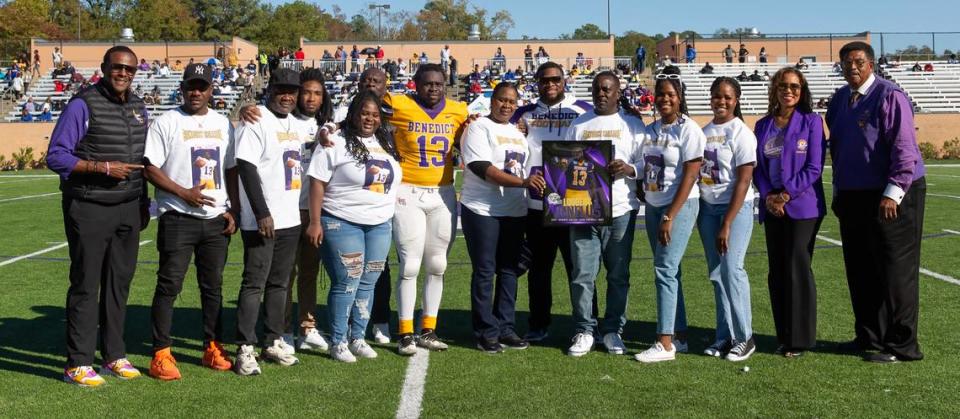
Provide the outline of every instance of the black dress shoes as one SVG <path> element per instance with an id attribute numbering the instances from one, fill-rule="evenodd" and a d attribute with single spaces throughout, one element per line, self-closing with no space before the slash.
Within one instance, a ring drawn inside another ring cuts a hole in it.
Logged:
<path id="1" fill-rule="evenodd" d="M 899 362 L 898 358 L 894 355 L 889 353 L 883 352 L 868 354 L 865 358 L 866 361 L 877 363 L 886 364 L 898 363 Z"/>

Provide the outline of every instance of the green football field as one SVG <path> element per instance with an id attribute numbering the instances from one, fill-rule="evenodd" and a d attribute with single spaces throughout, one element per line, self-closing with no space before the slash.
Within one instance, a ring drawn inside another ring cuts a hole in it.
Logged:
<path id="1" fill-rule="evenodd" d="M 960 280 L 960 178 L 960 166 L 930 167 L 922 259 L 920 339 L 926 360 L 881 366 L 864 362 L 857 356 L 834 353 L 836 343 L 851 339 L 853 319 L 844 274 L 836 219 L 830 214 L 823 223 L 814 261 L 818 293 L 818 348 L 795 360 L 771 354 L 776 346 L 766 282 L 767 265 L 762 227 L 756 227 L 746 263 L 752 282 L 754 328 L 759 350 L 748 362 L 738 364 L 699 355 L 713 339 L 714 301 L 699 239 L 694 232 L 684 260 L 684 284 L 690 328 L 690 354 L 678 356 L 677 361 L 646 366 L 633 360 L 632 355 L 648 346 L 655 337 L 655 303 L 650 249 L 638 230 L 631 267 L 631 292 L 625 336 L 630 356 L 614 356 L 598 350 L 579 359 L 564 355 L 572 333 L 569 294 L 560 262 L 555 269 L 555 316 L 550 338 L 542 345 L 492 356 L 474 349 L 470 325 L 469 280 L 471 269 L 462 238 L 455 244 L 446 280 L 437 333 L 451 344 L 450 351 L 406 358 L 396 354 L 394 346 L 377 347 L 379 358 L 350 365 L 338 363 L 321 353 L 300 354 L 301 364 L 289 368 L 263 362 L 263 374 L 252 378 L 200 368 L 201 342 L 199 295 L 192 269 L 176 307 L 173 341 L 183 380 L 163 383 L 146 376 L 126 383 L 110 377 L 106 386 L 94 389 L 73 387 L 60 381 L 64 362 L 64 306 L 69 262 L 62 227 L 58 181 L 48 170 L 0 175 L 0 417 L 261 417 L 389 417 L 422 409 L 423 417 L 957 417 L 960 412 Z M 156 221 L 142 235 L 139 268 L 133 281 L 126 324 L 127 348 L 131 361 L 146 374 L 151 356 L 150 307 L 157 267 Z M 225 331 L 229 343 L 234 334 L 236 298 L 240 284 L 242 246 L 235 236 L 225 275 Z M 521 277 L 517 311 L 518 328 L 525 333 L 527 312 L 526 281 Z M 322 320 L 326 318 L 324 305 L 328 284 L 318 289 Z"/>

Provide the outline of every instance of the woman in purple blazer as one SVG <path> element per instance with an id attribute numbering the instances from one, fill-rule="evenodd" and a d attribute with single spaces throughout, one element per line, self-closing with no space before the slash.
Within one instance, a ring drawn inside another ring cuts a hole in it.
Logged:
<path id="1" fill-rule="evenodd" d="M 757 158 L 758 163 L 754 178 L 763 208 L 759 212 L 760 223 L 764 224 L 769 264 L 768 285 L 779 347 L 776 352 L 790 358 L 801 356 L 805 350 L 814 347 L 816 340 L 816 288 L 811 264 L 815 239 L 826 210 L 821 176 L 824 165 L 825 141 L 822 118 L 812 111 L 811 94 L 803 73 L 789 66 L 780 70 L 772 78 L 769 87 L 769 105 L 767 115 L 756 123 L 755 132 L 758 142 Z"/>

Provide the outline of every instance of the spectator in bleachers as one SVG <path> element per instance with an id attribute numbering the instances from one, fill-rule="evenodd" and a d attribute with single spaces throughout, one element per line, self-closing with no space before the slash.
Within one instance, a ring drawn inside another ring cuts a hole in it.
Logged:
<path id="1" fill-rule="evenodd" d="M 926 63 L 923 68 L 923 71 L 926 72 L 932 72 L 934 71 L 934 67 L 932 63 Z"/>
<path id="2" fill-rule="evenodd" d="M 219 110 L 225 110 L 226 108 L 226 104 L 225 100 L 221 97 L 215 99 L 214 109 Z"/>
<path id="3" fill-rule="evenodd" d="M 381 45 L 378 45 L 375 54 L 375 56 L 377 64 L 378 64 L 382 63 L 384 58 L 385 58 L 385 52 Z"/>
<path id="4" fill-rule="evenodd" d="M 31 113 L 36 112 L 36 109 L 34 101 L 32 97 L 28 97 L 26 101 L 21 107 Z"/>
<path id="5" fill-rule="evenodd" d="M 33 122 L 34 120 L 33 116 L 30 111 L 28 111 L 25 107 L 21 109 L 20 121 L 23 122 Z"/>
<path id="6" fill-rule="evenodd" d="M 739 63 L 745 63 L 747 58 L 750 52 L 746 49 L 745 44 L 740 44 L 740 47 L 738 53 L 738 59 Z"/>
<path id="7" fill-rule="evenodd" d="M 798 60 L 794 67 L 795 69 L 800 70 L 804 70 L 808 69 L 808 64 L 801 59 L 799 60 Z"/>
<path id="8" fill-rule="evenodd" d="M 960 61 L 958 61 L 958 58 L 956 53 L 952 53 L 949 58 L 947 62 L 949 64 L 960 64 Z M 885 61 L 885 57 L 881 57 L 881 60 Z"/>
<path id="9" fill-rule="evenodd" d="M 690 44 L 689 43 L 686 47 L 686 53 L 685 55 L 687 64 L 688 63 L 692 63 L 695 61 L 696 55 L 696 50 L 694 46 Z"/>
<path id="10" fill-rule="evenodd" d="M 92 84 L 99 82 L 102 77 L 102 75 L 99 69 L 97 69 L 97 71 L 96 69 L 91 77 L 90 76 L 89 82 Z"/>
<path id="11" fill-rule="evenodd" d="M 62 67 L 63 59 L 63 55 L 61 52 L 59 47 L 55 47 L 53 52 L 52 55 L 52 62 L 54 66 L 55 69 L 58 69 Z"/>
<path id="12" fill-rule="evenodd" d="M 322 55 L 322 59 L 325 60 L 333 60 L 334 58 L 332 54 L 326 49 L 325 48 Z"/>
<path id="13" fill-rule="evenodd" d="M 422 64 L 427 64 L 429 63 L 429 59 L 426 52 L 424 51 L 423 50 L 419 57 L 419 64 L 424 65 Z"/>
<path id="14" fill-rule="evenodd" d="M 821 97 L 818 101 L 816 107 L 819 109 L 825 109 L 827 108 L 829 103 L 828 104 L 827 98 L 823 97 Z"/>
<path id="15" fill-rule="evenodd" d="M 588 63 L 584 69 L 583 69 L 581 74 L 586 75 L 592 75 L 594 71 L 593 70 L 591 65 L 589 64 Z"/>
<path id="16" fill-rule="evenodd" d="M 536 52 L 537 64 L 538 65 L 539 65 L 549 61 L 549 55 L 545 50 L 543 46 L 539 46 L 537 54 Z"/>
<path id="17" fill-rule="evenodd" d="M 478 80 L 473 80 L 470 85 L 469 88 L 468 102 L 470 102 L 474 99 L 481 94 L 483 89 Z"/>
<path id="18" fill-rule="evenodd" d="M 351 64 L 350 73 L 360 72 L 360 52 L 356 44 L 354 44 L 350 53 L 350 58 Z"/>
<path id="19" fill-rule="evenodd" d="M 586 58 L 584 57 L 583 52 L 578 52 L 576 57 L 575 60 L 576 66 L 581 67 L 585 66 L 586 62 Z"/>
<path id="20" fill-rule="evenodd" d="M 449 67 L 449 82 L 451 86 L 456 86 L 457 79 L 457 69 L 458 63 L 456 59 L 452 56 L 450 56 Z"/>
<path id="21" fill-rule="evenodd" d="M 139 63 L 137 67 L 138 71 L 144 71 L 142 72 L 150 71 L 150 66 L 144 58 L 141 58 Z"/>
<path id="22" fill-rule="evenodd" d="M 440 52 L 440 63 L 442 68 L 445 72 L 448 71 L 449 63 L 450 65 L 451 51 L 449 45 L 444 45 Z"/>
<path id="23" fill-rule="evenodd" d="M 70 77 L 70 81 L 74 84 L 82 84 L 85 80 L 82 74 L 78 71 L 74 71 Z"/>
<path id="24" fill-rule="evenodd" d="M 513 74 L 513 71 L 508 69 L 506 73 L 501 77 L 502 81 L 512 82 L 516 81 L 516 76 L 514 72 Z"/>
<path id="25" fill-rule="evenodd" d="M 504 71 L 506 64 L 506 59 L 502 52 L 502 48 L 498 47 L 491 61 L 492 67 L 498 71 Z"/>
<path id="26" fill-rule="evenodd" d="M 19 74 L 13 75 L 11 86 L 15 99 L 18 100 L 23 96 L 25 88 L 24 87 L 24 82 L 23 78 Z"/>
<path id="27" fill-rule="evenodd" d="M 405 86 L 408 91 L 412 91 L 411 92 L 416 90 L 416 85 L 413 79 L 414 78 L 409 78 Z"/>
<path id="28" fill-rule="evenodd" d="M 763 76 L 760 75 L 758 70 L 755 70 L 749 77 L 750 82 L 751 81 L 764 81 Z"/>
<path id="29" fill-rule="evenodd" d="M 305 54 L 302 47 L 300 47 L 294 54 L 294 59 L 298 61 L 304 61 L 305 57 Z"/>
<path id="30" fill-rule="evenodd" d="M 916 62 L 914 66 L 912 67 L 910 71 L 915 72 L 919 72 L 923 70 L 919 62 Z"/>
<path id="31" fill-rule="evenodd" d="M 255 74 L 257 70 L 257 66 L 254 60 L 250 60 L 248 64 L 245 69 L 246 73 L 253 74 Z"/>
<path id="32" fill-rule="evenodd" d="M 714 67 L 708 62 L 706 62 L 704 66 L 700 69 L 699 73 L 702 74 L 713 74 L 714 70 Z"/>
<path id="33" fill-rule="evenodd" d="M 62 81 L 58 79 L 54 79 L 53 83 L 54 87 L 54 92 L 59 93 L 63 93 L 65 90 L 65 85 Z"/>
<path id="34" fill-rule="evenodd" d="M 840 62 L 835 62 L 832 68 L 832 71 L 837 74 L 840 74 L 842 71 L 841 67 Z"/>
<path id="35" fill-rule="evenodd" d="M 167 63 L 162 63 L 159 68 L 158 77 L 161 78 L 166 78 L 170 76 L 171 75 L 171 71 Z"/>
<path id="36" fill-rule="evenodd" d="M 173 66 L 172 67 L 172 71 L 177 72 L 181 72 L 185 69 L 181 60 L 176 60 Z"/>
<path id="37" fill-rule="evenodd" d="M 645 68 L 645 64 L 646 50 L 643 44 L 639 44 L 635 51 L 635 57 L 636 61 L 635 65 L 635 69 L 638 73 L 642 73 Z"/>
<path id="38" fill-rule="evenodd" d="M 883 67 L 885 67 L 889 65 L 889 62 L 886 56 L 881 56 L 878 61 L 878 66 Z"/>
<path id="39" fill-rule="evenodd" d="M 569 75 L 573 77 L 580 75 L 580 68 L 576 65 L 574 65 L 571 70 L 568 74 Z"/>
<path id="40" fill-rule="evenodd" d="M 71 77 L 78 73 L 78 72 L 74 66 L 71 61 L 66 61 L 63 68 L 64 74 L 71 76 Z"/>
<path id="41" fill-rule="evenodd" d="M 44 122 L 48 122 L 52 121 L 52 103 L 51 98 L 48 97 L 41 106 L 40 111 L 39 121 Z"/>
<path id="42" fill-rule="evenodd" d="M 407 68 L 407 64 L 403 61 L 403 58 L 398 58 L 397 63 L 397 74 L 401 77 L 406 76 L 408 67 Z"/>
<path id="43" fill-rule="evenodd" d="M 34 50 L 33 58 L 33 62 L 31 64 L 31 81 L 37 77 L 41 76 L 40 69 L 40 59 L 39 50 Z"/>
<path id="44" fill-rule="evenodd" d="M 479 66 L 479 64 L 475 64 L 474 67 L 473 72 L 469 75 L 469 79 L 472 81 L 478 81 L 483 79 L 483 75 L 481 73 Z"/>
<path id="45" fill-rule="evenodd" d="M 760 51 L 759 52 L 759 62 L 762 63 L 767 63 L 768 61 L 767 53 L 765 47 L 761 47 Z"/>
<path id="46" fill-rule="evenodd" d="M 741 74 L 736 77 L 737 81 L 740 82 L 744 82 L 749 81 L 749 77 L 744 70 L 743 72 L 742 70 Z"/>
<path id="47" fill-rule="evenodd" d="M 768 71 L 765 71 L 762 78 L 765 81 L 769 81 L 771 78 L 771 76 Z"/>
<path id="48" fill-rule="evenodd" d="M 727 46 L 722 52 L 724 58 L 727 63 L 731 63 L 733 62 L 734 52 L 730 44 L 727 45 Z"/>

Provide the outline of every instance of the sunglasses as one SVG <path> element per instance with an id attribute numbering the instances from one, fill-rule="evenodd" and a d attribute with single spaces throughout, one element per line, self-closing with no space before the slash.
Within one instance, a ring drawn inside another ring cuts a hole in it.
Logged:
<path id="1" fill-rule="evenodd" d="M 777 85 L 777 89 L 781 91 L 788 91 L 786 90 L 795 91 L 800 91 L 802 87 L 802 85 L 797 83 L 780 83 Z"/>
<path id="2" fill-rule="evenodd" d="M 682 77 L 678 74 L 664 74 L 660 73 L 662 74 L 657 74 L 655 78 L 658 80 L 666 80 L 664 79 L 678 80 Z"/>
<path id="3" fill-rule="evenodd" d="M 123 71 L 130 74 L 134 74 L 137 72 L 137 68 L 135 67 L 117 63 L 114 63 L 109 65 L 109 71 L 115 73 L 119 73 Z"/>

